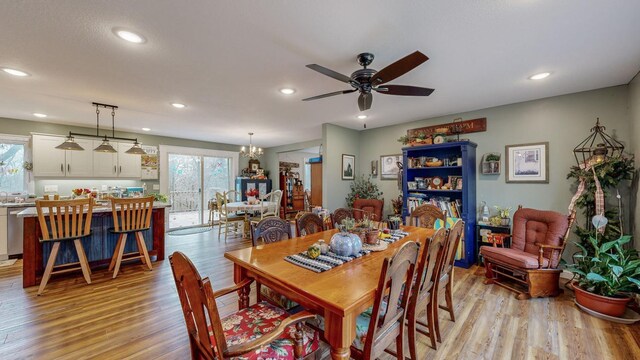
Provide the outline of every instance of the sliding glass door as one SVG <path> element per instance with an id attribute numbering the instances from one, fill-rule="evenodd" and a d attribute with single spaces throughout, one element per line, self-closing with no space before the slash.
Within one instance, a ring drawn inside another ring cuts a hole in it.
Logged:
<path id="1" fill-rule="evenodd" d="M 215 199 L 215 193 L 229 190 L 232 178 L 231 169 L 231 158 L 209 156 L 168 153 L 168 180 L 169 200 L 172 206 L 169 211 L 169 229 L 198 226 L 209 223 L 209 215 L 208 204 L 209 200 Z"/>

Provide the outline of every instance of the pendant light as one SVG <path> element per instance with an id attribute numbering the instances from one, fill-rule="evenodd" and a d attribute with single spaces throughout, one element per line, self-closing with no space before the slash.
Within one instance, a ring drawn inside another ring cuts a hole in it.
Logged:
<path id="1" fill-rule="evenodd" d="M 57 146 L 56 145 L 56 149 L 66 150 L 79 151 L 83 151 L 84 149 L 77 143 L 75 141 L 73 136 L 69 135 L 63 143 Z"/>
<path id="2" fill-rule="evenodd" d="M 126 154 L 144 155 L 146 153 L 137 139 L 131 138 L 115 137 L 115 111 L 118 107 L 114 105 L 103 104 L 94 102 L 93 104 L 96 108 L 96 135 L 69 132 L 69 134 L 64 142 L 56 147 L 57 149 L 68 150 L 76 150 L 81 151 L 85 149 L 75 142 L 74 135 L 78 136 L 98 138 L 102 139 L 102 143 L 93 150 L 97 152 L 108 153 L 117 153 L 118 151 L 111 145 L 109 140 L 119 140 L 130 141 L 134 143 L 132 147 L 125 152 Z M 112 123 L 112 136 L 100 135 L 99 119 L 100 111 L 100 107 L 111 109 Z"/>

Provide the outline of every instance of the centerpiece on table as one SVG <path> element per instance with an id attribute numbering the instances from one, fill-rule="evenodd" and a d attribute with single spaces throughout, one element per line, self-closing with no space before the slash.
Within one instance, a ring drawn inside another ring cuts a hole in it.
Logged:
<path id="1" fill-rule="evenodd" d="M 351 218 L 342 220 L 342 225 L 337 226 L 340 231 L 332 236 L 329 246 L 332 252 L 340 256 L 356 256 L 362 249 L 362 241 L 358 235 L 349 231 L 355 227 L 355 220 Z"/>
<path id="2" fill-rule="evenodd" d="M 84 198 L 89 197 L 92 193 L 90 189 L 86 188 L 75 188 L 71 190 L 73 198 Z"/>
<path id="3" fill-rule="evenodd" d="M 256 188 L 251 188 L 253 189 L 248 189 L 246 192 L 247 199 L 247 203 L 251 205 L 260 203 L 259 202 L 258 198 L 259 194 L 259 190 Z"/>

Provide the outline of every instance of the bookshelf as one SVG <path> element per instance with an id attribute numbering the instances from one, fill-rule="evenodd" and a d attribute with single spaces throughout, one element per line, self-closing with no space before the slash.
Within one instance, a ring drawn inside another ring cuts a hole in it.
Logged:
<path id="1" fill-rule="evenodd" d="M 460 141 L 441 144 L 409 147 L 403 148 L 403 206 L 403 218 L 407 218 L 413 208 L 425 203 L 430 203 L 448 212 L 448 216 L 461 218 L 465 223 L 464 238 L 458 249 L 455 265 L 467 268 L 474 264 L 476 260 L 476 170 L 476 150 L 477 144 L 469 141 Z"/>

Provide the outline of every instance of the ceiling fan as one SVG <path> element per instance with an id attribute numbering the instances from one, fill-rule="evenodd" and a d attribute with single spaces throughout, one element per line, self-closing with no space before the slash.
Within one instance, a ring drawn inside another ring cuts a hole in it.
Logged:
<path id="1" fill-rule="evenodd" d="M 354 89 L 338 91 L 303 99 L 302 101 L 307 101 L 319 99 L 336 95 L 345 94 L 359 91 L 358 104 L 360 110 L 363 111 L 371 108 L 373 98 L 372 91 L 389 95 L 418 96 L 429 96 L 435 89 L 402 85 L 383 85 L 397 78 L 412 70 L 429 59 L 426 55 L 418 51 L 414 52 L 378 71 L 373 69 L 367 68 L 373 61 L 374 55 L 370 53 L 362 53 L 357 56 L 357 60 L 360 65 L 365 67 L 352 73 L 350 77 L 316 64 L 305 65 L 311 69 L 333 78 L 337 80 L 351 85 Z"/>

